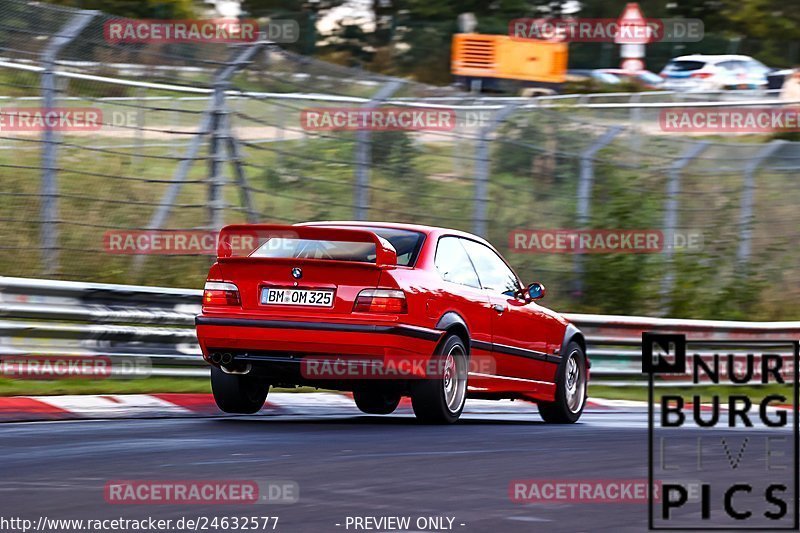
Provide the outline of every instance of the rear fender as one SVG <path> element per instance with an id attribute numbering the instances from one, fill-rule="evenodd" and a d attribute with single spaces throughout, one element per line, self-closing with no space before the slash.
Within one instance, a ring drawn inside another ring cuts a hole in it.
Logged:
<path id="1" fill-rule="evenodd" d="M 465 344 L 465 347 L 470 348 L 470 337 L 469 330 L 463 318 L 457 313 L 453 311 L 448 311 L 437 322 L 436 329 L 459 335 Z M 445 340 L 446 336 L 443 335 L 442 342 Z"/>
<path id="2" fill-rule="evenodd" d="M 591 368 L 590 360 L 586 348 L 586 342 L 583 334 L 574 324 L 570 323 L 566 327 L 559 353 L 563 358 L 568 354 L 566 353 L 568 344 L 573 341 L 577 342 L 582 349 L 586 358 L 587 368 Z"/>

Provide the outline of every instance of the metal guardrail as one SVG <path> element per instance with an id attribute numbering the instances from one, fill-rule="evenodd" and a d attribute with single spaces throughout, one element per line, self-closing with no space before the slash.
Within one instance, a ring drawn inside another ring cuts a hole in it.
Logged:
<path id="1" fill-rule="evenodd" d="M 460 93 L 451 96 L 425 97 L 390 97 L 382 100 L 383 105 L 419 108 L 438 108 L 452 110 L 498 110 L 513 105 L 520 109 L 567 106 L 576 109 L 621 109 L 773 106 L 797 105 L 798 101 L 781 99 L 779 89 L 764 90 L 666 91 L 574 93 L 525 97 L 521 96 L 485 96 L 480 94 Z M 212 88 L 136 80 L 96 75 L 56 69 L 53 73 L 55 77 L 166 91 L 177 94 L 193 94 L 205 96 L 163 96 L 96 97 L 64 96 L 63 101 L 86 101 L 96 103 L 131 102 L 153 102 L 164 101 L 179 102 L 206 101 L 213 92 Z M 231 89 L 224 92 L 230 100 L 255 98 L 273 101 L 300 101 L 359 105 L 372 102 L 375 98 L 307 92 L 272 92 Z M 45 68 L 38 66 L 0 59 L 0 67 L 37 73 L 41 73 Z M 0 100 L 29 102 L 41 100 L 43 96 L 12 96 L 2 95 Z M 377 85 L 371 79 L 367 85 Z M 355 84 L 359 80 L 348 80 Z"/>
<path id="2" fill-rule="evenodd" d="M 645 379 L 641 371 L 641 340 L 643 332 L 684 334 L 695 346 L 693 353 L 708 357 L 720 349 L 710 345 L 703 346 L 700 341 L 735 341 L 737 346 L 725 346 L 724 353 L 744 358 L 748 353 L 761 353 L 765 347 L 753 345 L 754 341 L 797 341 L 800 337 L 800 322 L 754 322 L 640 317 L 634 316 L 578 314 L 566 313 L 566 317 L 580 328 L 587 340 L 587 352 L 593 363 L 592 371 L 594 383 L 601 383 L 619 386 L 645 384 Z M 675 385 L 689 383 L 687 379 L 683 381 L 657 383 L 657 385 Z"/>
<path id="3" fill-rule="evenodd" d="M 151 375 L 184 376 L 206 376 L 209 370 L 201 358 L 194 330 L 194 316 L 200 312 L 201 290 L 44 280 L 0 276 L 0 355 L 73 355 L 109 357 L 112 361 L 148 358 Z M 566 317 L 582 330 L 587 340 L 587 351 L 592 361 L 593 383 L 641 385 L 641 334 L 645 331 L 686 334 L 692 340 L 726 340 L 747 341 L 800 339 L 800 322 L 752 322 L 676 319 L 565 313 Z M 747 354 L 745 344 L 734 353 Z"/>
<path id="4" fill-rule="evenodd" d="M 728 102 L 744 99 L 779 97 L 780 89 L 731 89 L 679 91 L 666 89 L 633 92 L 628 91 L 589 93 L 570 93 L 529 97 L 517 96 L 499 96 L 484 97 L 479 94 L 459 92 L 457 96 L 429 97 L 425 101 L 459 101 L 467 98 L 489 102 L 528 102 L 535 101 L 544 103 L 561 101 L 574 105 L 591 105 L 596 100 L 602 100 L 607 103 L 638 105 L 643 99 L 653 98 L 663 102 L 669 101 L 690 104 L 694 101 L 707 102 Z M 88 73 L 95 72 L 112 72 L 121 77 L 139 77 L 151 74 L 158 74 L 162 76 L 204 73 L 213 73 L 213 69 L 195 66 L 159 65 L 136 63 L 102 63 L 94 61 L 80 61 L 60 60 L 56 63 L 60 69 L 54 73 L 60 76 L 88 80 L 107 79 Z M 0 66 L 34 72 L 42 71 L 40 65 L 34 60 L 15 57 L 0 57 Z M 209 93 L 213 90 L 182 85 L 160 84 L 171 91 L 193 93 Z M 376 86 L 382 84 L 378 79 L 345 78 L 348 83 L 357 85 Z M 293 73 L 288 76 L 293 79 L 305 81 L 310 77 L 308 73 Z M 344 79 L 323 75 L 315 75 L 315 80 L 326 81 Z M 396 104 L 415 99 L 411 98 L 389 99 Z M 353 98 L 352 102 L 363 102 L 367 99 Z M 137 97 L 116 98 L 122 100 L 133 100 Z M 379 77 L 384 81 L 391 79 L 385 76 Z M 278 96 L 291 97 L 290 93 Z M 160 99 L 163 97 L 152 97 L 148 99 Z M 331 95 L 316 95 L 323 98 Z M 312 95 L 298 95 L 305 98 Z M 268 93 L 249 93 L 253 94 L 270 94 Z"/>
<path id="5" fill-rule="evenodd" d="M 136 360 L 147 360 L 147 373 L 154 375 L 179 376 L 207 376 L 208 370 L 201 358 L 194 330 L 194 316 L 200 312 L 201 291 L 153 287 L 72 282 L 6 277 L 0 277 L 0 355 L 59 355 L 104 356 L 111 359 L 112 367 L 132 368 L 130 364 L 113 364 Z"/>

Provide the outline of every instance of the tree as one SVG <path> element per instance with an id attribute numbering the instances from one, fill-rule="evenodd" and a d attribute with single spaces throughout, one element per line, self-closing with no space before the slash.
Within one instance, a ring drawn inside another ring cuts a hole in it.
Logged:
<path id="1" fill-rule="evenodd" d="M 343 4 L 347 0 L 243 0 L 242 7 L 245 16 L 259 18 L 267 17 L 271 19 L 285 18 L 294 20 L 299 24 L 300 38 L 296 44 L 284 45 L 288 49 L 308 55 L 315 55 L 318 37 L 316 27 L 318 20 L 330 10 Z"/>
<path id="2" fill-rule="evenodd" d="M 140 18 L 173 19 L 190 18 L 196 15 L 194 2 L 190 0 L 49 0 L 50 3 L 83 9 L 96 10 L 110 14 L 128 18 Z"/>
<path id="3" fill-rule="evenodd" d="M 723 0 L 723 12 L 730 25 L 729 33 L 734 33 L 758 40 L 758 44 L 742 51 L 755 56 L 769 64 L 783 64 L 787 66 L 787 61 L 797 61 L 798 45 L 800 38 L 800 11 L 795 4 L 778 0 Z"/>

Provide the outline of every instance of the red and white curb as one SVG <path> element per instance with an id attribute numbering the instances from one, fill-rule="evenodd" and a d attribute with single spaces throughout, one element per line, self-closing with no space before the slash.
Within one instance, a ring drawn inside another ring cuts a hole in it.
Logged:
<path id="1" fill-rule="evenodd" d="M 91 395 L 37 396 L 0 397 L 0 421 L 19 421 L 104 418 L 173 417 L 209 416 L 222 415 L 210 394 L 163 393 L 158 394 Z M 306 415 L 310 416 L 361 415 L 350 395 L 331 393 L 271 393 L 259 415 Z M 522 401 L 512 401 L 468 400 L 465 409 L 466 414 L 536 414 L 535 404 Z M 646 408 L 646 402 L 593 399 L 587 403 L 586 411 L 615 411 Z M 397 412 L 403 414 L 411 413 L 410 399 L 403 398 Z"/>

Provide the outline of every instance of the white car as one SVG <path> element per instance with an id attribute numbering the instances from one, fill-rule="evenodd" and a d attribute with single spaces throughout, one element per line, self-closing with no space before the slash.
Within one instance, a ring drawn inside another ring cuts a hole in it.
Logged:
<path id="1" fill-rule="evenodd" d="M 758 61 L 748 56 L 740 55 L 706 55 L 696 54 L 674 58 L 663 69 L 660 74 L 664 81 L 663 89 L 682 91 L 712 91 L 732 89 L 767 89 L 767 75 L 771 70 Z"/>

